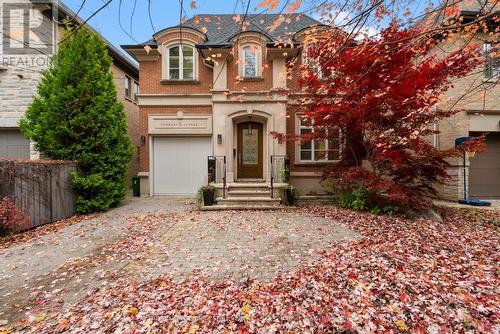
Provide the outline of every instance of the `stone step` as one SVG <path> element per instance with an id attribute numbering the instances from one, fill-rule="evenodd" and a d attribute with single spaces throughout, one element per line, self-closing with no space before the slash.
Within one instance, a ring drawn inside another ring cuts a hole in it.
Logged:
<path id="1" fill-rule="evenodd" d="M 249 190 L 231 189 L 227 192 L 228 197 L 265 197 L 270 196 L 270 189 L 251 189 Z"/>
<path id="2" fill-rule="evenodd" d="M 217 205 L 207 206 L 202 206 L 200 209 L 203 211 L 236 210 L 276 210 L 283 209 L 286 207 L 279 205 L 227 205 L 215 204 Z"/>
<path id="3" fill-rule="evenodd" d="M 279 206 L 281 201 L 279 198 L 272 198 L 269 196 L 265 197 L 230 197 L 224 198 L 220 197 L 216 200 L 218 205 L 233 205 L 254 206 Z"/>
<path id="4" fill-rule="evenodd" d="M 260 183 L 234 183 L 236 184 L 231 184 L 226 188 L 230 191 L 234 191 L 232 190 L 239 191 L 269 191 L 269 185 L 264 183 L 258 184 Z"/>

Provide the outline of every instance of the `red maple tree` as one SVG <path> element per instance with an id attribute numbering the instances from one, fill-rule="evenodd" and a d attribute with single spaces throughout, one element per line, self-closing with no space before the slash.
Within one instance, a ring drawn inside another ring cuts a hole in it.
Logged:
<path id="1" fill-rule="evenodd" d="M 336 140 L 340 129 L 342 145 L 341 156 L 338 162 L 325 168 L 324 177 L 333 179 L 339 189 L 366 189 L 376 200 L 417 208 L 421 208 L 429 204 L 429 198 L 436 194 L 435 185 L 448 181 L 448 158 L 457 154 L 457 150 L 441 150 L 431 145 L 430 136 L 436 133 L 432 125 L 439 120 L 457 113 L 459 109 L 441 110 L 434 107 L 455 79 L 465 76 L 481 63 L 477 49 L 471 46 L 449 54 L 433 55 L 432 51 L 438 42 L 435 36 L 424 35 L 418 28 L 401 29 L 395 22 L 381 32 L 379 39 L 353 40 L 350 36 L 333 29 L 326 30 L 305 41 L 306 58 L 314 61 L 314 68 L 308 64 L 302 65 L 298 84 L 304 95 L 291 94 L 291 98 L 299 102 L 299 115 L 312 121 L 316 131 L 306 135 L 289 135 L 273 133 L 279 140 L 297 140 L 304 142 L 314 139 Z"/>

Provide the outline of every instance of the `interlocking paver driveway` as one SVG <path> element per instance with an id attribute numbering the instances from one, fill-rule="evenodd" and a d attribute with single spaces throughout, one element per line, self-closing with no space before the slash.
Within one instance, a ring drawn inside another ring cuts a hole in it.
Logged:
<path id="1" fill-rule="evenodd" d="M 322 248 L 336 240 L 356 238 L 356 234 L 339 224 L 325 219 L 302 214 L 294 209 L 279 211 L 233 211 L 192 213 L 183 220 L 173 225 L 159 237 L 154 249 L 154 256 L 149 257 L 142 266 L 132 263 L 130 268 L 140 269 L 139 277 L 150 278 L 166 273 L 178 278 L 184 277 L 195 269 L 199 269 L 216 278 L 228 276 L 237 279 L 248 276 L 264 279 L 268 279 L 274 276 L 278 270 L 289 270 L 297 266 L 300 260 L 306 259 L 312 255 L 315 249 Z"/>
<path id="2" fill-rule="evenodd" d="M 166 273 L 177 279 L 182 279 L 195 270 L 201 270 L 214 279 L 229 277 L 237 280 L 246 276 L 261 279 L 270 279 L 280 270 L 288 270 L 298 266 L 299 262 L 315 256 L 314 250 L 324 247 L 336 240 L 356 238 L 356 234 L 338 223 L 303 213 L 294 209 L 275 211 L 243 211 L 199 212 L 192 200 L 178 200 L 162 198 L 129 200 L 119 207 L 95 218 L 79 222 L 34 240 L 0 250 L 0 306 L 0 320 L 11 322 L 33 312 L 32 305 L 37 304 L 40 309 L 46 308 L 52 312 L 62 305 L 79 300 L 84 295 L 92 292 L 95 288 L 124 276 L 139 280 L 145 280 Z"/>

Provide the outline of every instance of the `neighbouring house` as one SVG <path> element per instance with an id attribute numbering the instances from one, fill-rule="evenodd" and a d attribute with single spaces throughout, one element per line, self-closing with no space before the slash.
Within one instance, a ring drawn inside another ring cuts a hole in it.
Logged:
<path id="1" fill-rule="evenodd" d="M 58 44 L 53 41 L 60 41 L 64 27 L 61 23 L 66 21 L 83 22 L 80 18 L 61 2 L 55 2 L 48 0 L 22 0 L 10 1 L 0 2 L 0 21 L 2 45 L 0 56 L 0 158 L 31 159 L 39 159 L 40 155 L 29 141 L 23 136 L 18 127 L 18 122 L 22 118 L 36 91 L 36 87 L 41 79 L 41 72 L 48 67 L 50 57 L 56 49 Z M 128 132 L 136 152 L 129 166 L 129 176 L 136 175 L 139 170 L 139 108 L 137 104 L 137 98 L 139 91 L 139 66 L 103 37 L 106 46 L 113 61 L 112 70 L 117 92 L 118 100 L 123 103 L 128 123 Z M 36 27 L 31 30 L 26 28 L 26 21 L 30 27 Z"/>
<path id="2" fill-rule="evenodd" d="M 486 199 L 491 198 L 500 198 L 500 52 L 499 35 L 500 9 L 489 6 L 482 0 L 460 2 L 463 23 L 467 24 L 476 19 L 481 9 L 485 13 L 492 13 L 486 24 L 491 32 L 497 32 L 487 34 L 480 32 L 474 34 L 473 43 L 477 44 L 482 52 L 484 59 L 484 65 L 478 68 L 469 75 L 453 83 L 454 87 L 449 90 L 437 107 L 442 109 L 457 108 L 461 110 L 458 114 L 435 125 L 436 129 L 440 130 L 441 134 L 433 138 L 434 144 L 442 149 L 454 147 L 456 137 L 486 135 L 486 152 L 467 157 L 465 173 L 469 197 Z M 451 161 L 452 165 L 449 174 L 453 176 L 453 180 L 439 190 L 446 199 L 455 200 L 464 196 L 464 171 L 462 158 L 458 158 Z M 470 41 L 470 36 L 466 36 L 456 33 L 454 41 L 439 44 L 438 53 L 455 51 Z"/>
<path id="3" fill-rule="evenodd" d="M 286 70 L 291 60 L 298 59 L 293 67 L 298 75 L 301 58 L 301 41 L 305 35 L 322 24 L 306 15 L 251 14 L 245 17 L 243 30 L 237 15 L 205 15 L 201 14 L 188 20 L 180 26 L 169 27 L 157 32 L 150 41 L 137 45 L 122 45 L 124 49 L 140 63 L 141 91 L 139 96 L 141 143 L 140 150 L 141 192 L 148 195 L 194 195 L 200 186 L 208 181 L 208 158 L 213 155 L 217 184 L 221 181 L 221 174 L 225 175 L 230 193 L 242 195 L 253 186 L 267 196 L 266 187 L 270 185 L 271 176 L 276 183 L 284 167 L 283 156 L 290 156 L 290 182 L 299 188 L 301 195 L 325 193 L 332 190 L 320 184 L 323 167 L 339 158 L 339 141 L 321 141 L 304 144 L 294 143 L 280 143 L 270 135 L 271 131 L 304 133 L 315 130 L 310 124 L 301 121 L 293 111 L 293 102 L 279 90 L 285 87 L 292 88 L 296 79 L 287 77 Z M 272 27 L 276 21 L 283 21 L 280 25 Z"/>

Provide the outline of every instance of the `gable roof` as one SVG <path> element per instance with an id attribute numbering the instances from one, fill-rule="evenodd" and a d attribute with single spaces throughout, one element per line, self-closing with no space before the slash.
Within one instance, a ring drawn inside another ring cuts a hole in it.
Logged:
<path id="1" fill-rule="evenodd" d="M 312 26 L 324 26 L 322 23 L 304 14 L 247 14 L 245 19 L 243 14 L 200 14 L 191 18 L 181 25 L 171 26 L 157 32 L 156 37 L 164 31 L 174 28 L 190 28 L 203 33 L 206 37 L 206 41 L 198 46 L 224 46 L 230 44 L 235 37 L 242 31 L 242 24 L 241 20 L 244 18 L 245 26 L 244 32 L 256 32 L 261 34 L 267 38 L 269 43 L 292 40 L 296 42 L 294 35 L 299 32 Z M 155 47 L 158 45 L 155 38 L 153 38 L 137 46 L 147 46 Z M 275 27 L 272 26 L 278 20 L 284 21 Z M 124 45 L 123 48 L 134 47 L 131 45 Z"/>

